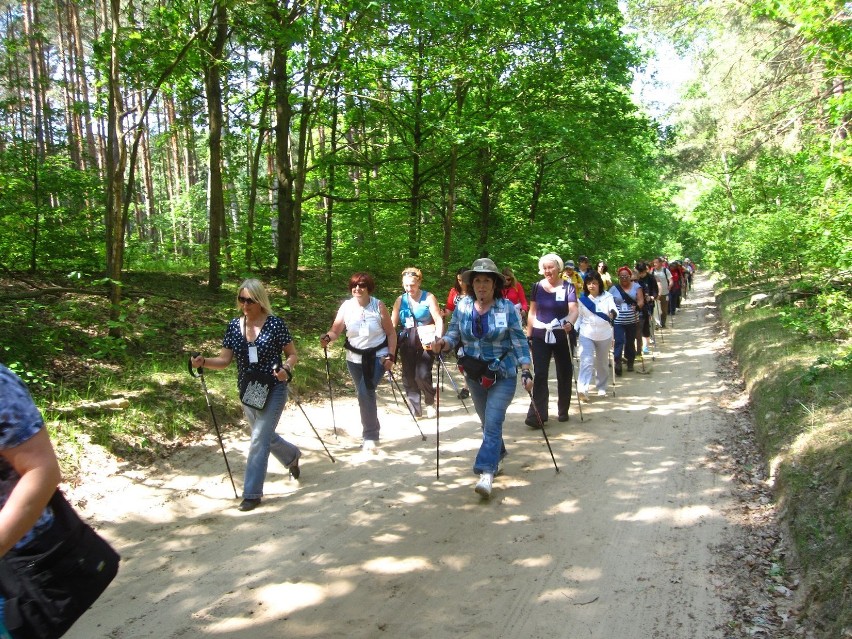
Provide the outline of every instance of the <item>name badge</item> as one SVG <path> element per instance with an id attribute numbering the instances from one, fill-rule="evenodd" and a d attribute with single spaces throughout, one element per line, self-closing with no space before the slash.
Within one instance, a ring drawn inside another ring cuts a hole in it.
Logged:
<path id="1" fill-rule="evenodd" d="M 405 328 L 410 328 L 414 327 L 414 318 L 410 316 L 406 318 L 405 323 Z"/>
<path id="2" fill-rule="evenodd" d="M 258 352 L 256 346 L 249 346 L 248 351 L 249 363 L 258 363 Z"/>
<path id="3" fill-rule="evenodd" d="M 503 312 L 498 312 L 494 314 L 495 320 L 495 328 L 507 328 L 507 314 Z"/>
<path id="4" fill-rule="evenodd" d="M 564 302 L 566 298 L 566 293 L 564 287 L 559 287 L 555 292 L 555 301 L 560 302 Z"/>
<path id="5" fill-rule="evenodd" d="M 621 307 L 623 312 L 627 312 L 631 309 L 629 309 L 629 305 L 626 303 L 622 303 Z"/>

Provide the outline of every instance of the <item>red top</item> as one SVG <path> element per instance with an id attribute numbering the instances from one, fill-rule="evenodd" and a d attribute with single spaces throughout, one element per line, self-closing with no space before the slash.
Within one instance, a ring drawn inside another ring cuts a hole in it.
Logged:
<path id="1" fill-rule="evenodd" d="M 459 293 L 455 287 L 452 287 L 449 291 L 446 304 L 445 306 L 446 310 L 451 311 L 451 312 L 455 310 L 455 301 Z"/>
<path id="2" fill-rule="evenodd" d="M 522 285 L 517 281 L 510 287 L 503 289 L 503 297 L 515 304 L 520 304 L 521 310 L 525 312 L 528 311 L 528 305 Z"/>

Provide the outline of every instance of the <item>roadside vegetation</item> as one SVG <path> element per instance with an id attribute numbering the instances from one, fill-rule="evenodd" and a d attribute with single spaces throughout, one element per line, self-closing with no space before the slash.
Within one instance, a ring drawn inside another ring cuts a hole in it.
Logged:
<path id="1" fill-rule="evenodd" d="M 71 478 L 79 471 L 79 452 L 88 441 L 103 446 L 116 456 L 142 462 L 166 453 L 212 427 L 199 379 L 189 376 L 188 357 L 193 349 L 210 354 L 218 353 L 226 322 L 237 314 L 234 301 L 241 277 L 230 277 L 220 291 L 212 293 L 201 275 L 156 272 L 126 274 L 120 320 L 123 337 L 110 337 L 109 302 L 103 280 L 69 279 L 63 275 L 0 279 L 4 295 L 10 301 L 0 319 L 1 361 L 20 375 L 28 384 L 49 425 L 52 436 L 62 456 L 63 472 Z M 278 279 L 266 278 L 275 313 L 284 317 L 294 335 L 300 357 L 292 388 L 306 402 L 328 394 L 325 360 L 317 338 L 329 325 L 344 292 L 339 283 L 320 277 L 307 277 L 297 304 L 288 309 Z M 241 415 L 235 392 L 236 367 L 220 371 L 206 371 L 206 379 L 219 423 L 224 429 L 236 427 Z M 337 347 L 332 347 L 329 360 L 333 380 L 346 383 L 345 365 Z"/>
<path id="2" fill-rule="evenodd" d="M 717 287 L 717 301 L 732 338 L 732 347 L 751 396 L 755 426 L 782 515 L 806 581 L 808 595 L 803 615 L 817 630 L 820 637 L 852 637 L 852 333 L 852 300 L 849 281 L 764 280 L 750 284 Z"/>

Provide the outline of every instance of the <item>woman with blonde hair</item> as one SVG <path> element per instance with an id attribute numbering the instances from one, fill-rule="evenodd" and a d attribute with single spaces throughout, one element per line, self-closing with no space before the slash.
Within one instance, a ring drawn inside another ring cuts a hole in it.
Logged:
<path id="1" fill-rule="evenodd" d="M 236 358 L 238 385 L 243 411 L 249 426 L 251 437 L 245 474 L 243 497 L 238 510 L 249 511 L 260 505 L 270 452 L 288 470 L 290 476 L 297 480 L 300 476 L 299 460 L 302 452 L 275 432 L 288 396 L 288 385 L 298 358 L 292 337 L 286 324 L 282 319 L 273 315 L 268 294 L 263 284 L 258 279 L 246 279 L 239 287 L 236 300 L 241 316 L 231 320 L 226 329 L 219 356 L 209 358 L 199 355 L 192 359 L 193 368 L 225 369 Z"/>
<path id="2" fill-rule="evenodd" d="M 443 334 L 443 318 L 436 297 L 431 293 L 421 289 L 422 273 L 417 267 L 408 267 L 402 271 L 402 284 L 405 292 L 396 299 L 391 314 L 393 326 L 399 330 L 397 343 L 402 363 L 403 384 L 409 405 L 416 416 L 422 416 L 422 402 L 425 401 L 427 417 L 435 417 L 436 413 L 434 406 L 435 392 L 432 375 L 432 369 L 435 357 L 431 350 L 424 349 L 424 343 L 431 344 L 436 336 Z"/>

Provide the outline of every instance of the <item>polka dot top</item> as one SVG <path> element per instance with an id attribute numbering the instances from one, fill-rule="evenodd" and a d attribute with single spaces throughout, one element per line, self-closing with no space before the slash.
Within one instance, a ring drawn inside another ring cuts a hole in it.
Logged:
<path id="1" fill-rule="evenodd" d="M 238 371 L 238 388 L 240 388 L 246 371 L 250 368 L 272 374 L 274 365 L 282 363 L 282 349 L 293 340 L 288 328 L 283 320 L 270 314 L 265 321 L 255 341 L 250 343 L 244 337 L 242 329 L 242 317 L 232 319 L 229 323 L 222 342 L 222 347 L 232 350 L 237 363 Z M 258 364 L 250 364 L 248 352 L 249 346 L 256 346 L 258 350 Z M 282 383 L 276 379 L 276 384 Z"/>

